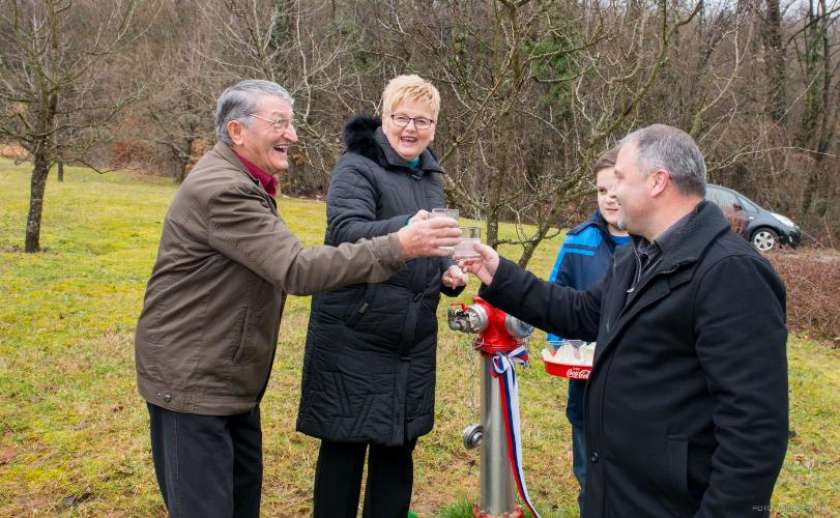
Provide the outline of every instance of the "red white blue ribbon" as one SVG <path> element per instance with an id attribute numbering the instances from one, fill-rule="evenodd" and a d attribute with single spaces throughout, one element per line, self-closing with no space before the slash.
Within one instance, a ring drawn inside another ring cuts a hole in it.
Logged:
<path id="1" fill-rule="evenodd" d="M 490 357 L 494 375 L 499 381 L 499 386 L 502 402 L 503 418 L 506 432 L 508 456 L 519 496 L 528 508 L 534 518 L 540 518 L 529 497 L 525 481 L 523 465 L 520 430 L 520 421 L 518 395 L 514 364 L 526 365 L 528 360 L 528 351 L 523 345 L 507 354 L 497 353 Z"/>

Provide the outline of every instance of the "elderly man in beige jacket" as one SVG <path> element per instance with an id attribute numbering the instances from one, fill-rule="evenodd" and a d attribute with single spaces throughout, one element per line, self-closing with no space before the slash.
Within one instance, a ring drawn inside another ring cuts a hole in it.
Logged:
<path id="1" fill-rule="evenodd" d="M 262 475 L 262 455 L 259 404 L 268 384 L 286 293 L 302 295 L 360 282 L 379 282 L 391 276 L 413 257 L 446 255 L 445 247 L 456 245 L 461 234 L 454 219 L 429 217 L 425 211 L 404 215 L 405 225 L 393 234 L 334 247 L 303 247 L 278 214 L 276 200 L 277 176 L 288 168 L 288 147 L 297 142 L 292 107 L 294 101 L 285 89 L 269 81 L 245 80 L 225 90 L 217 102 L 216 127 L 219 143 L 202 157 L 177 192 L 164 221 L 158 256 L 148 285 L 135 339 L 138 388 L 148 405 L 155 472 L 167 508 L 171 517 L 258 517 Z"/>

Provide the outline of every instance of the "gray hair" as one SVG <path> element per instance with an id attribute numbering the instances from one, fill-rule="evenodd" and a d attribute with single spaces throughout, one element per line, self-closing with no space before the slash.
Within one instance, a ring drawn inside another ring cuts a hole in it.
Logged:
<path id="1" fill-rule="evenodd" d="M 638 163 L 645 177 L 657 169 L 663 169 L 669 172 L 678 190 L 683 194 L 705 196 L 706 184 L 706 167 L 704 158 L 693 138 L 685 132 L 677 128 L 662 124 L 655 124 L 637 130 L 629 134 L 621 140 L 620 145 L 631 143 L 636 145 L 638 152 Z"/>
<path id="2" fill-rule="evenodd" d="M 255 112 L 258 108 L 259 99 L 263 96 L 272 96 L 277 97 L 292 106 L 295 101 L 286 89 L 274 82 L 263 80 L 243 80 L 235 85 L 227 88 L 218 99 L 215 117 L 216 132 L 218 139 L 228 145 L 234 144 L 228 134 L 227 125 L 230 120 L 239 120 L 247 127 L 250 123 L 248 115 Z"/>

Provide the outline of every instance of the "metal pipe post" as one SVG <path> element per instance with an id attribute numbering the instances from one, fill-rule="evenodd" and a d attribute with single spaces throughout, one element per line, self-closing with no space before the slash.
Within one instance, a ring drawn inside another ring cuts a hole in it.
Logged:
<path id="1" fill-rule="evenodd" d="M 481 356 L 482 368 L 481 397 L 481 422 L 483 429 L 481 444 L 480 487 L 480 511 L 490 516 L 512 516 L 516 509 L 513 481 L 507 450 L 506 434 L 503 419 L 502 403 L 498 380 L 492 376 L 491 360 Z"/>

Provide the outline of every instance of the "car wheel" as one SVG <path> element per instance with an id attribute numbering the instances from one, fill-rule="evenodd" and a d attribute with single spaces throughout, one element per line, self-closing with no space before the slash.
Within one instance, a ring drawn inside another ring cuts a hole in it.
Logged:
<path id="1" fill-rule="evenodd" d="M 775 231 L 767 227 L 763 227 L 755 231 L 752 235 L 751 241 L 754 247 L 759 251 L 763 253 L 773 250 L 779 246 L 779 236 Z"/>

